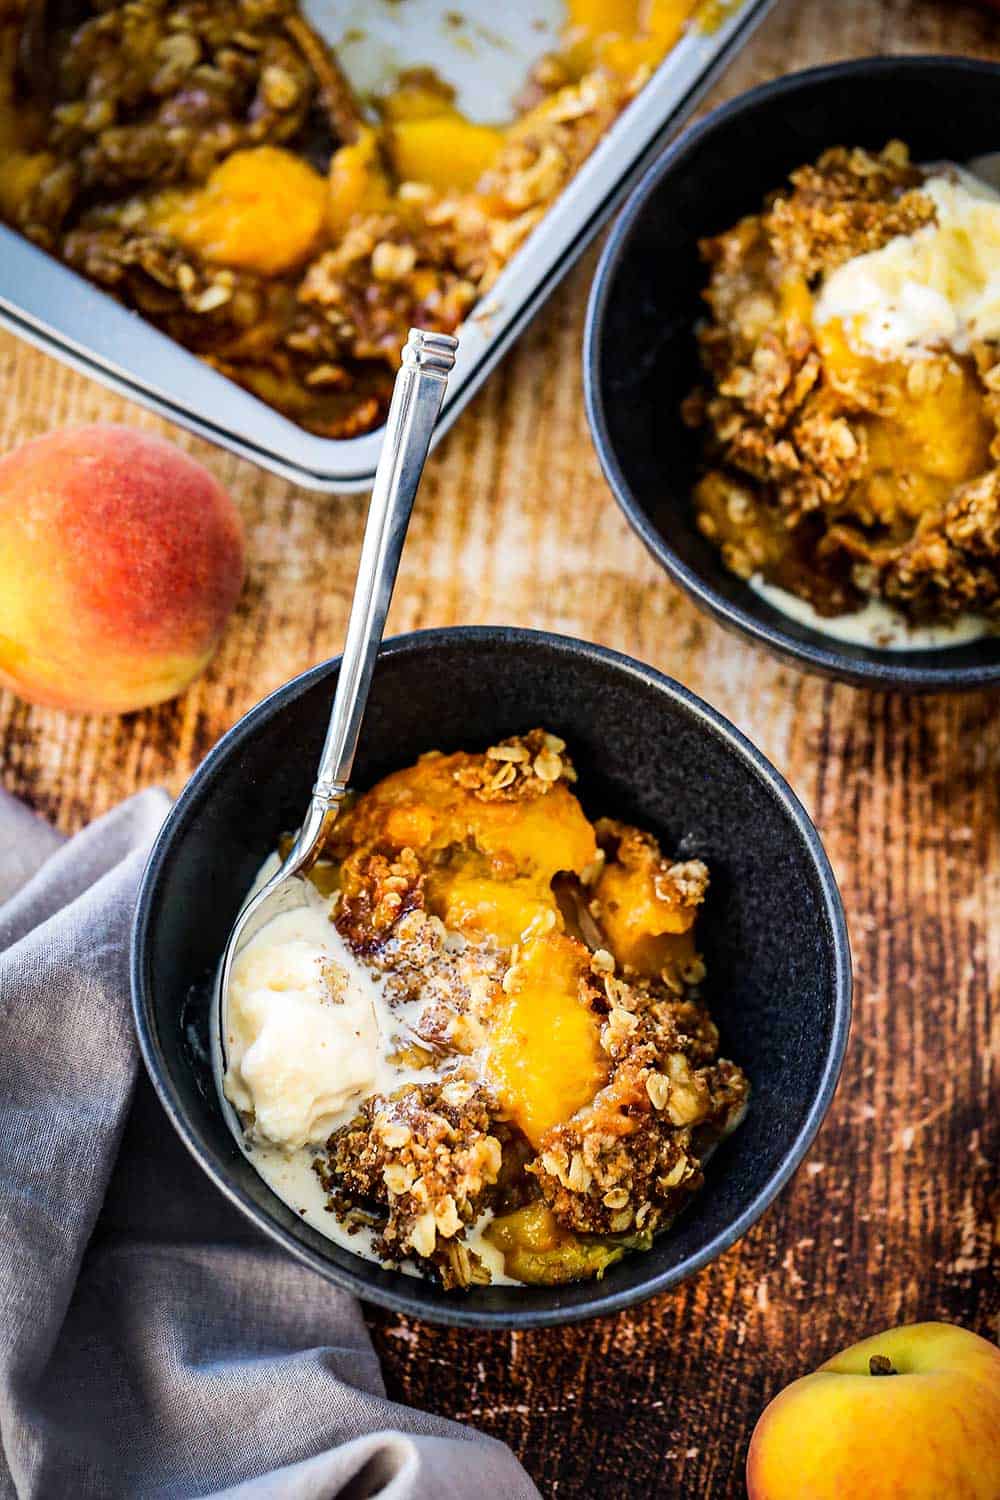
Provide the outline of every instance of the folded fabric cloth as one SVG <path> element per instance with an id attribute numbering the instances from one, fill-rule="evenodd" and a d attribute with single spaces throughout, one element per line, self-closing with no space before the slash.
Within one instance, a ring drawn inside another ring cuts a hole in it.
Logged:
<path id="1" fill-rule="evenodd" d="M 507 1447 L 473 1430 L 388 1401 L 358 1303 L 268 1244 L 203 1177 L 174 1134 L 140 1065 L 128 997 L 128 935 L 136 887 L 147 849 L 168 807 L 164 794 L 146 791 L 66 843 L 0 792 L 0 1250 L 0 1496 L 52 1500 L 144 1500 L 219 1495 L 247 1500 L 359 1500 L 374 1495 L 389 1500 L 537 1499 L 538 1492 Z"/>

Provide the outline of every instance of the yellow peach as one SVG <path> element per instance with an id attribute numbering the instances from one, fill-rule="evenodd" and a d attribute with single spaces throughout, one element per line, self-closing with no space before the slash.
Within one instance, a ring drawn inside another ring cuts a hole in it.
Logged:
<path id="1" fill-rule="evenodd" d="M 781 1392 L 764 1411 L 752 1436 L 747 1463 L 748 1500 L 843 1500 L 850 1496 L 892 1496 L 896 1500 L 996 1500 L 1000 1493 L 1000 1349 L 969 1331 L 945 1323 L 924 1323 L 892 1329 L 859 1342 Z"/>

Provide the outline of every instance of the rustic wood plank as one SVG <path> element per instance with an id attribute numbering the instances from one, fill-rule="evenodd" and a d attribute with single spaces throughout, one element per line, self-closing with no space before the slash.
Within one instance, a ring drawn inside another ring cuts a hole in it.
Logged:
<path id="1" fill-rule="evenodd" d="M 747 1435 L 762 1405 L 779 1386 L 859 1334 L 905 1319 L 947 1317 L 997 1338 L 1000 1300 L 992 1255 L 997 1215 L 995 1063 L 999 1042 L 989 1006 L 1000 976 L 1000 716 L 996 695 L 902 700 L 809 679 L 718 628 L 665 581 L 613 506 L 589 444 L 581 397 L 578 350 L 592 254 L 559 291 L 432 460 L 417 508 L 390 625 L 397 630 L 452 623 L 511 622 L 574 633 L 632 653 L 675 675 L 727 713 L 784 770 L 817 821 L 841 882 L 855 947 L 858 1010 L 844 1080 L 826 1125 L 799 1177 L 757 1228 L 686 1287 L 624 1315 L 575 1328 L 519 1334 L 459 1334 L 372 1311 L 370 1320 L 392 1394 L 475 1423 L 514 1445 L 548 1496 L 738 1496 Z M 4 448 L 60 424 L 111 418 L 169 434 L 209 465 L 232 490 L 247 520 L 251 578 L 221 652 L 204 678 L 179 702 L 116 721 L 69 717 L 0 695 L 2 783 L 70 832 L 139 787 L 160 782 L 175 792 L 221 732 L 274 685 L 340 648 L 365 503 L 317 498 L 178 432 L 7 336 L 0 337 L 0 443 Z M 952 51 L 1000 57 L 1000 24 L 974 6 L 935 0 L 783 0 L 711 102 L 795 67 L 871 52 Z"/>

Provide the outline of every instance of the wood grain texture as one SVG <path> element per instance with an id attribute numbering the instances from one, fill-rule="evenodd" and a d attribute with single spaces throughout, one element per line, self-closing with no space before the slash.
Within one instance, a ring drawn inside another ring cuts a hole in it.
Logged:
<path id="1" fill-rule="evenodd" d="M 716 627 L 666 581 L 614 507 L 588 442 L 578 356 L 592 254 L 557 293 L 433 458 L 415 514 L 389 628 L 396 630 L 453 623 L 506 622 L 565 631 L 627 651 L 676 676 L 731 717 L 787 775 L 817 822 L 841 882 L 853 938 L 857 983 L 855 1026 L 842 1084 L 825 1127 L 795 1182 L 743 1242 L 679 1291 L 617 1317 L 569 1329 L 505 1335 L 438 1330 L 374 1310 L 369 1317 L 392 1395 L 470 1421 L 513 1445 L 547 1496 L 739 1496 L 749 1430 L 776 1388 L 856 1337 L 898 1321 L 945 1317 L 997 1338 L 1000 1302 L 996 1271 L 997 1032 L 990 1005 L 1000 978 L 1000 713 L 997 697 L 901 699 L 807 678 Z M 234 624 L 208 674 L 179 702 L 118 720 L 75 719 L 0 695 L 3 785 L 70 832 L 136 789 L 157 782 L 175 792 L 219 735 L 270 688 L 341 647 L 365 502 L 316 498 L 182 434 L 5 335 L 0 338 L 0 440 L 4 448 L 56 425 L 108 418 L 170 433 L 230 486 L 248 523 L 250 578 Z M 938 0 L 783 0 L 711 101 L 796 67 L 869 52 L 953 51 L 1000 57 L 1000 24 L 973 6 Z"/>

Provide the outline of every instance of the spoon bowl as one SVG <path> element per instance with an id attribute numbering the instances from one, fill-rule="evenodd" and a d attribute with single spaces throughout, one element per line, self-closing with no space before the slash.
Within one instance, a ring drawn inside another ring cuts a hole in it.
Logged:
<path id="1" fill-rule="evenodd" d="M 966 164 L 966 170 L 982 181 L 996 192 L 1000 193 L 1000 150 L 972 157 Z"/>

